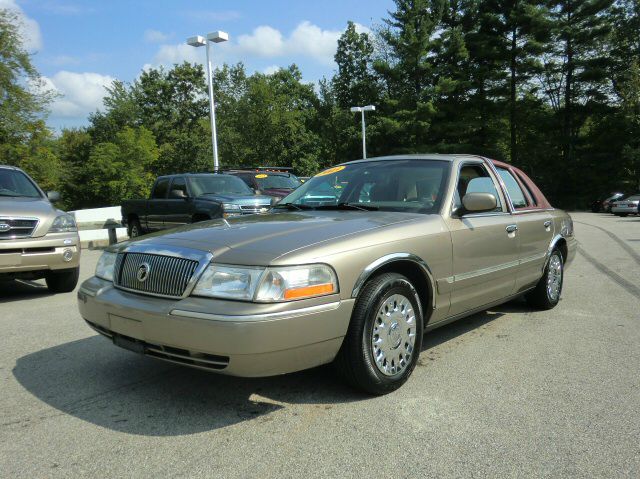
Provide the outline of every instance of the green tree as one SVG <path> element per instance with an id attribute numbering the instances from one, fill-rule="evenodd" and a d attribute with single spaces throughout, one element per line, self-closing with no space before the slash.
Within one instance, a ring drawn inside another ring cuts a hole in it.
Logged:
<path id="1" fill-rule="evenodd" d="M 123 199 L 142 197 L 148 196 L 154 176 L 151 172 L 158 157 L 158 149 L 152 133 L 144 127 L 136 129 L 126 127 L 116 134 L 113 142 L 105 142 L 97 144 L 92 150 L 86 168 L 88 180 L 86 184 L 82 185 L 80 193 L 84 199 L 84 207 L 99 207 L 120 204 Z"/>
<path id="2" fill-rule="evenodd" d="M 30 56 L 24 49 L 22 39 L 19 34 L 19 28 L 20 20 L 14 12 L 6 9 L 0 9 L 0 144 L 4 145 L 11 144 L 15 145 L 28 140 L 35 125 L 45 114 L 47 105 L 53 98 L 53 94 L 45 89 L 38 73 L 32 63 Z"/>

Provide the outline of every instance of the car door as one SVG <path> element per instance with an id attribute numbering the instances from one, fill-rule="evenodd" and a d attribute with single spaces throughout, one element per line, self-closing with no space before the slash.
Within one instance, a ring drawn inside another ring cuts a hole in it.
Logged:
<path id="1" fill-rule="evenodd" d="M 518 265 L 518 228 L 517 223 L 509 210 L 504 195 L 498 186 L 497 179 L 481 160 L 474 162 L 464 161 L 458 168 L 453 204 L 449 213 L 445 218 L 451 234 L 452 248 L 452 276 L 447 279 L 451 287 L 451 305 L 448 316 L 454 316 L 500 300 L 511 295 L 514 291 L 516 274 Z M 493 211 L 481 213 L 466 213 L 462 207 L 462 199 L 466 193 L 483 192 L 495 194 L 498 207 Z"/>
<path id="2" fill-rule="evenodd" d="M 161 230 L 164 226 L 165 202 L 167 197 L 170 178 L 168 177 L 160 177 L 156 182 L 153 188 L 151 197 L 147 204 L 147 216 L 146 214 L 147 228 L 150 231 L 156 231 Z"/>
<path id="3" fill-rule="evenodd" d="M 525 183 L 518 177 L 516 172 L 496 165 L 496 169 L 502 180 L 512 206 L 514 216 L 517 220 L 519 243 L 519 265 L 516 282 L 516 291 L 523 291 L 534 286 L 542 275 L 547 257 L 548 248 L 554 236 L 554 225 L 551 214 L 547 209 L 539 207 L 536 203 L 535 195 L 528 190 Z"/>
<path id="4" fill-rule="evenodd" d="M 181 176 L 177 176 L 172 179 L 166 204 L 164 219 L 164 229 L 172 228 L 192 222 L 191 213 L 191 206 L 187 184 L 185 177 Z M 176 191 L 182 192 L 185 197 L 178 197 L 174 195 Z"/>

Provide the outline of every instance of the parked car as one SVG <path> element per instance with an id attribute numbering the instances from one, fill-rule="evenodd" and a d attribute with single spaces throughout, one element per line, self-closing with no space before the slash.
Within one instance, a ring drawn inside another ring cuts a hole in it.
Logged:
<path id="1" fill-rule="evenodd" d="M 504 163 L 467 155 L 403 155 L 349 162 L 321 172 L 274 206 L 271 213 L 183 227 L 170 232 L 109 247 L 100 259 L 94 276 L 83 283 L 78 295 L 80 314 L 92 328 L 121 347 L 171 362 L 236 376 L 265 376 L 292 372 L 332 362 L 351 384 L 371 394 L 385 394 L 401 386 L 413 371 L 421 351 L 423 332 L 524 294 L 532 307 L 549 310 L 559 304 L 565 269 L 574 257 L 576 246 L 570 215 L 552 207 L 534 183 L 520 170 Z M 325 203 L 310 206 L 306 200 L 340 184 L 340 194 Z"/>
<path id="2" fill-rule="evenodd" d="M 34 280 L 44 278 L 50 291 L 56 293 L 74 291 L 79 278 L 80 242 L 74 217 L 54 207 L 52 202 L 61 199 L 57 192 L 44 193 L 33 180 L 23 171 L 15 167 L 0 165 L 0 281 L 17 279 Z"/>
<path id="3" fill-rule="evenodd" d="M 230 170 L 226 173 L 240 177 L 253 191 L 280 199 L 288 195 L 295 189 L 303 183 L 291 172 L 292 168 L 280 167 L 270 167 L 266 168 L 247 169 L 237 170 Z"/>
<path id="4" fill-rule="evenodd" d="M 626 196 L 624 193 L 620 192 L 617 192 L 613 193 L 602 201 L 601 211 L 606 212 L 604 213 L 609 213 L 611 212 L 611 208 L 614 202 L 622 199 Z"/>
<path id="5" fill-rule="evenodd" d="M 273 198 L 262 195 L 257 195 L 240 179 L 231 175 L 202 173 L 204 174 L 185 174 L 162 176 L 157 179 L 153 186 L 149 199 L 127 200 L 122 203 L 122 222 L 128 229 L 129 237 L 135 237 L 151 232 L 167 229 L 186 224 L 222 217 L 227 218 L 235 216 L 268 212 Z"/>
<path id="6" fill-rule="evenodd" d="M 625 217 L 630 214 L 639 214 L 640 193 L 633 195 L 627 197 L 627 198 L 613 202 L 611 209 L 612 213 L 618 216 Z"/>

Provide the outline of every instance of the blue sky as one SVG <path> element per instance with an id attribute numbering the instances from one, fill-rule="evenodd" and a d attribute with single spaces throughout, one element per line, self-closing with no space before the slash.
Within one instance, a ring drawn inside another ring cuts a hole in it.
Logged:
<path id="1" fill-rule="evenodd" d="M 55 90 L 61 95 L 52 106 L 49 124 L 56 129 L 85 125 L 88 113 L 100 108 L 105 86 L 115 79 L 132 82 L 144 67 L 174 64 L 183 60 L 204 62 L 205 53 L 203 48 L 196 49 L 185 44 L 186 37 L 218 30 L 228 31 L 231 41 L 214 46 L 214 64 L 243 62 L 250 71 L 268 72 L 295 63 L 301 68 L 305 81 L 313 81 L 331 75 L 335 67 L 333 60 L 337 39 L 349 20 L 356 22 L 363 31 L 380 22 L 394 6 L 392 0 L 324 0 L 320 1 L 290 0 L 222 0 L 194 2 L 135 0 L 82 1 L 78 0 L 0 0 L 0 7 L 16 10 L 22 20 L 25 43 L 47 87 Z"/>

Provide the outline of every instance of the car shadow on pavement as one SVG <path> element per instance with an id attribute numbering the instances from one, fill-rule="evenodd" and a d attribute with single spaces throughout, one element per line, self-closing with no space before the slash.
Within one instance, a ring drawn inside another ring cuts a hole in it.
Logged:
<path id="1" fill-rule="evenodd" d="M 53 295 L 45 285 L 34 281 L 20 280 L 14 280 L 10 281 L 0 281 L 0 304 L 27 299 L 31 297 L 44 297 Z"/>
<path id="2" fill-rule="evenodd" d="M 334 404 L 365 400 L 371 397 L 350 388 L 340 381 L 330 365 L 296 373 L 266 378 L 236 378 L 183 367 L 140 356 L 113 346 L 108 340 L 100 336 L 93 336 L 32 353 L 18 359 L 13 370 L 14 377 L 24 388 L 38 399 L 61 412 L 105 428 L 137 435 L 156 436 L 186 435 L 218 429 L 248 420 L 269 421 L 269 414 L 291 405 L 306 404 L 321 408 L 329 408 Z M 508 312 L 526 311 L 524 307 L 516 303 L 509 303 L 500 307 L 460 320 L 427 333 L 422 350 L 436 346 L 484 325 Z M 3 418 L 5 424 L 30 424 L 56 416 L 57 412 L 37 412 L 26 418 L 18 412 L 16 416 Z"/>
<path id="3" fill-rule="evenodd" d="M 172 436 L 193 434 L 225 427 L 248 420 L 269 420 L 268 415 L 291 404 L 309 404 L 327 409 L 331 404 L 362 400 L 365 396 L 347 387 L 338 380 L 330 367 L 321 367 L 297 373 L 267 378 L 236 378 L 183 367 L 144 357 L 113 346 L 108 340 L 97 335 L 35 352 L 18 359 L 13 370 L 14 377 L 28 391 L 41 401 L 62 412 L 102 427 L 132 434 L 151 436 Z M 60 415 L 50 413 L 34 413 L 32 417 L 5 417 L 3 422 L 32 424 L 47 417 Z"/>

